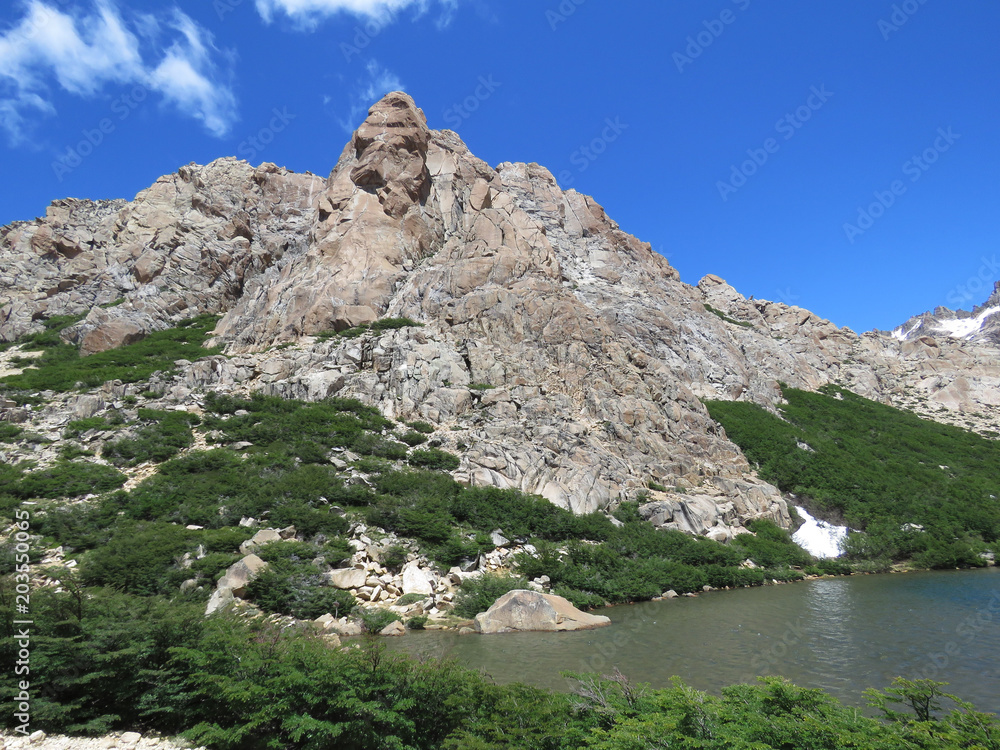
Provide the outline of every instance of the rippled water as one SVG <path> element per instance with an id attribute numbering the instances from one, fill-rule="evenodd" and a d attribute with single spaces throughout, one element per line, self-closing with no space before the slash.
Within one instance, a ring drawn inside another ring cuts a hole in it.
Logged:
<path id="1" fill-rule="evenodd" d="M 923 677 L 951 683 L 950 691 L 988 711 L 1000 712 L 1000 569 L 831 578 L 781 586 L 708 593 L 700 596 L 603 610 L 614 622 L 609 628 L 571 633 L 532 633 L 466 637 L 444 632 L 413 633 L 392 643 L 392 648 L 426 656 L 453 657 L 466 666 L 481 667 L 499 682 L 521 681 L 547 688 L 566 689 L 562 671 L 609 671 L 616 666 L 634 680 L 666 687 L 674 674 L 699 689 L 714 691 L 731 683 L 751 681 L 763 674 L 781 674 L 804 686 L 823 688 L 850 704 L 864 705 L 861 690 L 887 686 L 895 676 Z"/>

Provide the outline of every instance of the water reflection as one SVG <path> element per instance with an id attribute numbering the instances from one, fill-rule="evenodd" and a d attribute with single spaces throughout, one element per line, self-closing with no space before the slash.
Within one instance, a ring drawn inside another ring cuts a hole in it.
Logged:
<path id="1" fill-rule="evenodd" d="M 482 668 L 499 682 L 518 680 L 553 689 L 567 689 L 564 671 L 609 673 L 615 666 L 635 680 L 663 688 L 675 674 L 699 689 L 715 691 L 728 684 L 753 681 L 760 675 L 783 675 L 804 686 L 824 688 L 847 702 L 862 705 L 861 690 L 887 686 L 895 676 L 950 681 L 952 691 L 992 712 L 1000 707 L 1000 568 L 985 571 L 925 573 L 890 576 L 861 576 L 747 590 L 713 593 L 694 598 L 606 609 L 614 624 L 604 629 L 574 633 L 536 633 L 467 637 L 445 632 L 414 633 L 389 645 L 423 657 L 454 657 L 464 665 Z"/>

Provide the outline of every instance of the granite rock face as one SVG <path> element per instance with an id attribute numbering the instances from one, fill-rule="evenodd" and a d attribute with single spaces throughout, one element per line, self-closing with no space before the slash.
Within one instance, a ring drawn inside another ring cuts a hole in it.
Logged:
<path id="1" fill-rule="evenodd" d="M 514 590 L 500 597 L 488 610 L 477 615 L 474 620 L 476 632 L 484 634 L 537 631 L 570 631 L 590 629 L 611 625 L 609 617 L 586 613 L 577 609 L 566 599 L 556 595 L 540 593 L 532 590 Z"/>
<path id="2" fill-rule="evenodd" d="M 592 198 L 559 187 L 547 169 L 535 164 L 486 165 L 452 131 L 433 131 L 409 96 L 396 92 L 374 105 L 326 179 L 224 158 L 204 167 L 188 165 L 127 202 L 56 201 L 44 218 L 0 228 L 0 340 L 39 330 L 39 319 L 58 314 L 86 314 L 67 334 L 88 353 L 119 346 L 198 313 L 221 314 L 215 340 L 227 354 L 182 364 L 159 386 L 180 405 L 202 390 L 241 394 L 255 392 L 314 400 L 336 395 L 361 399 L 395 420 L 426 420 L 441 428 L 443 447 L 462 457 L 455 477 L 470 484 L 522 489 L 577 512 L 589 512 L 635 498 L 652 481 L 667 491 L 647 493 L 643 513 L 657 525 L 726 539 L 757 517 L 790 524 L 785 503 L 775 488 L 760 480 L 701 403 L 702 398 L 750 400 L 772 408 L 780 398 L 779 381 L 810 390 L 836 382 L 862 395 L 984 431 L 996 428 L 1000 397 L 1000 349 L 987 337 L 971 340 L 942 336 L 900 337 L 878 332 L 857 335 L 794 306 L 746 298 L 716 275 L 686 285 L 664 257 L 619 227 Z M 423 324 L 348 338 L 314 336 L 400 316 Z"/>

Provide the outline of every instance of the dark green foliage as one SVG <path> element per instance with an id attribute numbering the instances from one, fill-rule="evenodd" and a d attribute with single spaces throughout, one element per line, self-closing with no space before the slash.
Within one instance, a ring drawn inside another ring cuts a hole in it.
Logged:
<path id="1" fill-rule="evenodd" d="M 417 616 L 414 616 L 408 619 L 405 624 L 408 629 L 417 630 L 424 630 L 429 619 L 429 617 L 425 615 L 421 615 Z"/>
<path id="2" fill-rule="evenodd" d="M 99 416 L 86 418 L 72 421 L 64 428 L 63 435 L 64 438 L 76 438 L 87 431 L 94 430 L 102 430 L 111 428 L 107 419 Z"/>
<path id="3" fill-rule="evenodd" d="M 346 338 L 356 338 L 368 332 L 379 334 L 388 330 L 394 330 L 407 327 L 423 327 L 423 323 L 416 322 L 407 317 L 389 318 L 374 321 L 370 324 L 365 324 L 336 332 L 325 332 L 317 335 L 318 340 L 326 340 L 335 336 Z"/>
<path id="4" fill-rule="evenodd" d="M 203 618 L 203 605 L 132 596 L 96 589 L 84 590 L 69 578 L 62 593 L 46 588 L 33 593 L 32 672 L 32 729 L 81 735 L 131 730 L 172 735 L 183 732 L 195 743 L 219 750 L 350 748 L 354 750 L 641 750 L 672 747 L 711 750 L 783 748 L 789 750 L 952 750 L 956 748 L 997 748 L 1000 738 L 997 719 L 945 693 L 941 682 L 896 680 L 888 690 L 866 693 L 882 720 L 843 706 L 822 691 L 800 688 L 778 678 L 724 688 L 719 697 L 699 692 L 677 681 L 668 690 L 633 684 L 622 676 L 571 675 L 579 682 L 575 695 L 560 695 L 521 685 L 496 685 L 480 673 L 440 661 L 420 662 L 388 654 L 376 639 L 350 649 L 333 649 L 306 628 L 288 628 L 223 616 Z M 17 647 L 12 624 L 0 622 L 0 658 L 13 665 Z M 13 669 L 0 672 L 0 697 L 7 703 L 17 691 Z M 9 578 L 0 584 L 0 601 L 6 609 L 13 597 Z M 7 727 L 16 721 L 8 711 Z"/>
<path id="5" fill-rule="evenodd" d="M 197 646 L 202 634 L 204 605 L 191 605 L 154 598 L 140 598 L 98 589 L 83 590 L 73 581 L 63 577 L 64 594 L 43 587 L 32 593 L 32 632 L 31 682 L 39 688 L 32 693 L 32 728 L 75 734 L 102 734 L 114 728 L 138 728 L 153 726 L 171 735 L 189 727 L 192 716 L 181 674 L 172 667 L 172 649 Z M 10 624 L 4 625 L 0 649 L 4 663 L 13 664 L 15 656 Z M 14 695 L 13 670 L 7 670 L 0 680 L 0 692 L 5 702 Z M 10 595 L 3 590 L 0 600 Z"/>
<path id="6" fill-rule="evenodd" d="M 753 404 L 738 402 L 707 402 L 711 414 L 759 468 L 762 477 L 789 492 L 808 497 L 815 506 L 841 511 L 851 526 L 868 532 L 866 556 L 884 556 L 899 559 L 921 555 L 937 540 L 956 540 L 966 548 L 954 554 L 960 565 L 970 559 L 976 537 L 992 543 L 1000 537 L 1000 501 L 991 496 L 1000 495 L 1000 444 L 970 432 L 919 418 L 913 414 L 870 401 L 841 388 L 828 386 L 816 394 L 784 387 L 787 404 L 781 408 L 782 419 Z M 905 523 L 922 524 L 925 534 L 904 531 Z M 925 559 L 947 558 L 947 554 L 934 554 Z M 798 447 L 799 442 L 810 446 L 812 452 Z"/>
<path id="7" fill-rule="evenodd" d="M 455 599 L 454 613 L 460 617 L 471 618 L 477 614 L 486 611 L 500 597 L 512 590 L 528 588 L 528 582 L 526 578 L 495 574 L 485 574 L 478 577 L 463 580 L 458 595 Z"/>
<path id="8" fill-rule="evenodd" d="M 81 461 L 58 461 L 49 468 L 30 472 L 24 475 L 18 483 L 7 485 L 4 490 L 22 498 L 52 498 L 75 497 L 91 493 L 98 494 L 120 487 L 125 483 L 126 477 L 114 468 L 100 464 Z"/>
<path id="9" fill-rule="evenodd" d="M 34 362 L 34 367 L 19 374 L 0 378 L 0 385 L 9 390 L 33 391 L 42 390 L 69 391 L 81 383 L 86 387 L 95 387 L 116 379 L 126 383 L 132 383 L 148 379 L 153 372 L 160 370 L 169 371 L 177 359 L 195 359 L 219 353 L 219 349 L 207 349 L 202 346 L 217 322 L 217 317 L 204 315 L 180 323 L 174 328 L 152 333 L 140 342 L 81 358 L 77 346 L 62 343 L 55 326 L 42 333 L 26 337 L 29 348 L 43 349 L 43 355 Z M 56 318 L 45 321 L 47 328 Z"/>
<path id="10" fill-rule="evenodd" d="M 430 448 L 425 450 L 413 450 L 409 457 L 409 463 L 414 466 L 428 469 L 446 471 L 452 471 L 456 469 L 460 466 L 460 459 L 452 454 L 437 448 Z"/>
<path id="11" fill-rule="evenodd" d="M 715 308 L 709 304 L 705 304 L 704 306 L 706 310 L 728 323 L 747 328 L 752 328 L 754 327 L 752 323 L 745 321 L 740 321 L 731 317 L 722 311 Z"/>
<path id="12" fill-rule="evenodd" d="M 190 426 L 200 424 L 200 418 L 196 415 L 180 411 L 160 411 L 149 409 L 138 409 L 139 422 L 143 425 L 133 437 L 124 437 L 106 444 L 102 451 L 102 457 L 119 465 L 134 465 L 148 461 L 159 463 L 174 457 L 182 450 L 191 446 L 194 440 Z"/>
<path id="13" fill-rule="evenodd" d="M 24 430 L 16 425 L 7 422 L 0 422 L 0 443 L 15 441 Z"/>
<path id="14" fill-rule="evenodd" d="M 428 438 L 422 433 L 415 430 L 410 430 L 400 436 L 400 440 L 407 445 L 413 447 L 426 443 Z"/>
<path id="15" fill-rule="evenodd" d="M 360 611 L 357 616 L 365 633 L 376 634 L 392 623 L 401 621 L 401 617 L 397 614 L 387 609 L 366 609 Z"/>
<path id="16" fill-rule="evenodd" d="M 335 447 L 352 449 L 364 455 L 388 455 L 394 458 L 406 457 L 406 446 L 386 441 L 374 434 L 391 427 L 392 423 L 382 417 L 377 410 L 350 399 L 332 398 L 314 404 L 255 394 L 250 400 L 209 393 L 206 399 L 206 410 L 215 415 L 205 418 L 205 430 L 216 430 L 223 433 L 225 442 L 248 441 L 259 449 L 286 453 L 308 463 L 325 463 L 328 451 Z M 246 411 L 246 415 L 236 416 L 236 411 Z"/>
<path id="17" fill-rule="evenodd" d="M 389 570 L 398 573 L 406 562 L 408 553 L 407 549 L 399 545 L 391 545 L 381 551 L 380 556 L 382 565 Z"/>
<path id="18" fill-rule="evenodd" d="M 183 525 L 195 524 L 211 528 L 236 525 L 242 517 L 259 517 L 269 511 L 272 525 L 280 527 L 295 525 L 299 532 L 311 536 L 318 533 L 339 534 L 346 530 L 347 522 L 321 501 L 322 496 L 334 501 L 348 502 L 358 493 L 355 489 L 345 488 L 332 466 L 300 465 L 287 457 L 263 454 L 244 460 L 230 451 L 220 449 L 206 452 L 194 452 L 163 464 L 157 474 L 142 483 L 126 496 L 112 498 L 107 501 L 123 511 L 129 518 L 172 521 Z"/>
<path id="19" fill-rule="evenodd" d="M 735 542 L 747 552 L 746 557 L 753 559 L 758 564 L 766 567 L 803 566 L 810 564 L 812 558 L 806 551 L 792 543 L 789 533 L 770 521 L 761 519 L 748 522 L 747 527 L 754 534 L 742 534 L 737 536 Z"/>
<path id="20" fill-rule="evenodd" d="M 279 559 L 269 565 L 248 585 L 247 598 L 266 612 L 288 615 L 301 619 L 314 619 L 328 613 L 343 616 L 354 610 L 356 603 L 350 593 L 329 586 L 319 570 L 309 562 Z M 281 542 L 264 547 L 281 547 Z"/>
<path id="21" fill-rule="evenodd" d="M 968 543 L 958 540 L 932 540 L 926 550 L 915 555 L 913 559 L 915 564 L 922 568 L 935 569 L 944 569 L 986 567 L 987 563 Z"/>
<path id="22" fill-rule="evenodd" d="M 409 427 L 417 432 L 425 434 L 432 434 L 436 429 L 430 424 L 424 421 L 414 421 L 406 423 L 408 427 Z"/>
<path id="23" fill-rule="evenodd" d="M 85 457 L 94 457 L 94 452 L 83 448 L 76 444 L 67 442 L 58 447 L 57 451 L 59 458 L 65 461 L 73 461 L 78 458 Z"/>
<path id="24" fill-rule="evenodd" d="M 394 604 L 397 606 L 405 606 L 422 601 L 428 597 L 426 595 L 414 593 L 406 594 L 398 598 Z"/>
<path id="25" fill-rule="evenodd" d="M 190 546 L 190 533 L 181 527 L 162 523 L 123 524 L 107 542 L 89 552 L 83 559 L 81 578 L 86 585 L 105 586 L 140 596 L 149 596 L 166 592 L 168 571 L 176 565 L 176 561 Z"/>

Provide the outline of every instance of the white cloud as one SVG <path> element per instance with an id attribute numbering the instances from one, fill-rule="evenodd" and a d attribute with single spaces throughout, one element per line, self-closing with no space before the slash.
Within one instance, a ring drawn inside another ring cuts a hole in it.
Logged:
<path id="1" fill-rule="evenodd" d="M 370 60 L 366 65 L 365 75 L 357 81 L 351 96 L 346 117 L 340 120 L 340 124 L 348 133 L 352 133 L 361 123 L 366 115 L 369 108 L 386 94 L 392 91 L 405 90 L 405 86 L 396 74 L 384 67 L 375 60 Z"/>
<path id="2" fill-rule="evenodd" d="M 433 5 L 442 5 L 443 11 L 437 22 L 439 26 L 446 26 L 450 21 L 459 0 L 256 0 L 257 10 L 266 22 L 271 22 L 275 16 L 280 13 L 305 26 L 311 27 L 324 18 L 341 13 L 348 13 L 382 20 L 408 8 L 414 8 L 420 16 Z"/>
<path id="3" fill-rule="evenodd" d="M 160 94 L 185 114 L 199 120 L 214 135 L 226 134 L 235 116 L 235 100 L 228 86 L 220 82 L 211 35 L 185 14 L 175 9 L 168 17 L 142 15 L 129 22 L 109 0 L 95 0 L 93 7 L 65 12 L 42 0 L 29 0 L 18 23 L 0 34 L 0 123 L 14 143 L 22 139 L 35 116 L 55 114 L 54 93 L 55 88 L 83 98 L 96 95 L 109 85 L 138 84 Z M 174 38 L 164 50 L 157 41 L 165 36 Z"/>

